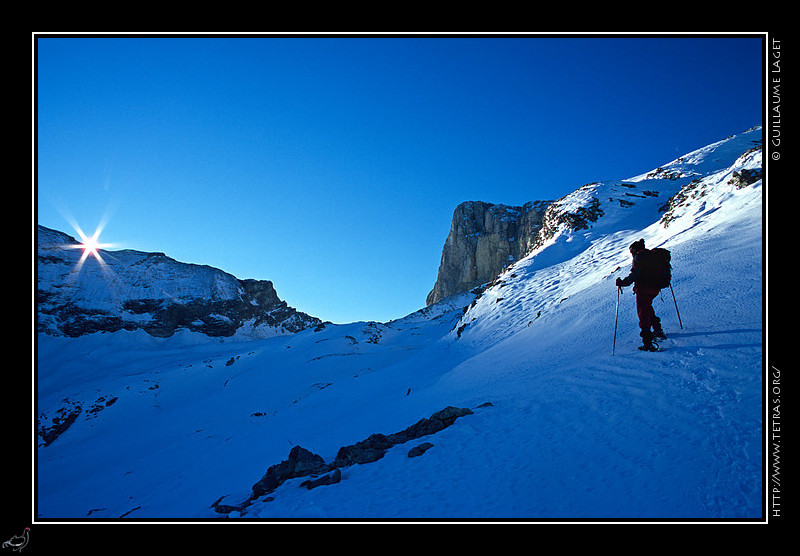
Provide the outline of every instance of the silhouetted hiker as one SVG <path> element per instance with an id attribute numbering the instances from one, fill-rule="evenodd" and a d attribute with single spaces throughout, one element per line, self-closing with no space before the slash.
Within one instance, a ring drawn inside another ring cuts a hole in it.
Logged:
<path id="1" fill-rule="evenodd" d="M 652 301 L 662 288 L 669 286 L 669 252 L 663 249 L 649 250 L 645 248 L 645 243 L 642 238 L 630 245 L 629 249 L 633 258 L 631 271 L 626 278 L 617 278 L 616 285 L 621 288 L 633 283 L 640 329 L 643 344 L 639 349 L 646 351 L 658 351 L 658 345 L 653 340 L 666 338 L 661 326 L 661 320 L 656 315 L 652 306 Z M 653 251 L 663 251 L 666 255 L 666 263 L 660 261 Z"/>

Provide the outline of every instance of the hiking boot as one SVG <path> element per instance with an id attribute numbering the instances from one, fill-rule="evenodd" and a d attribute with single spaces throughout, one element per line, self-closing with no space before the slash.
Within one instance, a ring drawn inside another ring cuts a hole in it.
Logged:
<path id="1" fill-rule="evenodd" d="M 653 339 L 663 340 L 667 338 L 663 330 L 659 328 L 659 329 L 653 331 Z"/>
<path id="2" fill-rule="evenodd" d="M 653 342 L 646 342 L 641 346 L 639 346 L 639 350 L 643 351 L 654 352 L 659 351 L 659 345 Z"/>
<path id="3" fill-rule="evenodd" d="M 653 341 L 654 335 L 648 330 L 641 333 L 643 345 L 637 349 L 644 351 L 650 351 L 652 352 L 660 350 L 658 344 Z"/>

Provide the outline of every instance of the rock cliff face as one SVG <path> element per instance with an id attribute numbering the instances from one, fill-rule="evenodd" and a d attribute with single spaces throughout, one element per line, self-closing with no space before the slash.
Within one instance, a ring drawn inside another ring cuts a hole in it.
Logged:
<path id="1" fill-rule="evenodd" d="M 469 201 L 458 205 L 454 212 L 449 234 L 444 246 L 436 283 L 427 298 L 427 306 L 433 305 L 447 296 L 469 290 L 491 281 L 509 264 L 523 257 L 531 248 L 541 226 L 544 212 L 550 201 L 529 202 L 522 206 L 508 206 L 476 201 Z"/>
<path id="2" fill-rule="evenodd" d="M 156 337 L 167 337 L 182 329 L 217 337 L 230 337 L 238 332 L 257 337 L 295 332 L 322 324 L 319 319 L 297 311 L 280 300 L 270 280 L 241 280 L 221 270 L 207 266 L 179 262 L 161 253 L 152 253 L 130 250 L 100 251 L 100 259 L 90 256 L 80 263 L 82 250 L 73 248 L 80 243 L 66 234 L 40 226 L 37 231 L 37 328 L 39 332 L 74 337 L 90 333 L 141 329 Z"/>

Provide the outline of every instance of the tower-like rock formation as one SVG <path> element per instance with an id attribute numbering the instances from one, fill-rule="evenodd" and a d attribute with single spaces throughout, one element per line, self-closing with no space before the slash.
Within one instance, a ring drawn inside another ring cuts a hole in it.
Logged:
<path id="1" fill-rule="evenodd" d="M 478 201 L 470 201 L 459 204 L 455 209 L 449 234 L 444 246 L 436 283 L 427 297 L 427 306 L 431 305 L 450 295 L 469 290 L 491 281 L 509 264 L 523 257 L 531 247 L 538 231 L 541 227 L 543 214 L 550 201 L 534 201 L 521 206 L 509 206 Z"/>

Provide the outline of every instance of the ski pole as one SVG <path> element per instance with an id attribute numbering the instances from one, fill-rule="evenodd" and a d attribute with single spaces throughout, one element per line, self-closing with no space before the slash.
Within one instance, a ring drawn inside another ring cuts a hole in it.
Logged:
<path id="1" fill-rule="evenodd" d="M 612 357 L 615 352 L 615 347 L 617 331 L 617 327 L 619 307 L 619 303 L 620 295 L 622 288 L 618 286 L 618 294 L 616 304 L 616 312 L 615 321 L 614 336 L 612 348 Z"/>
<path id="2" fill-rule="evenodd" d="M 670 284 L 670 288 L 673 298 L 674 303 L 676 308 L 676 312 L 678 316 L 680 327 L 682 330 L 683 328 L 681 319 L 676 300 L 673 288 L 672 287 L 671 282 Z"/>

